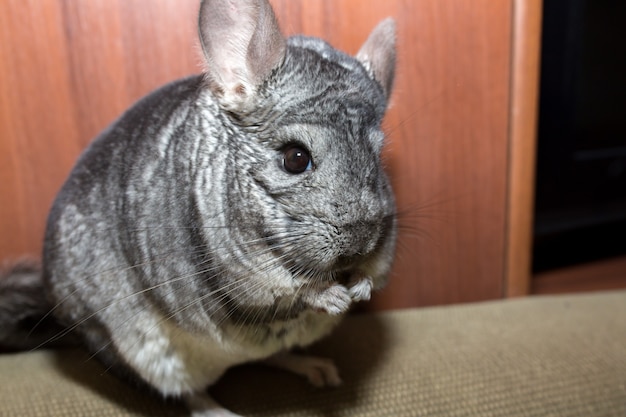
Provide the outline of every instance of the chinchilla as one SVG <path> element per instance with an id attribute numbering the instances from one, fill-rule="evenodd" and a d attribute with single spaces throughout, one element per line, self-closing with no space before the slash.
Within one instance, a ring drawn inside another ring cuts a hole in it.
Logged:
<path id="1" fill-rule="evenodd" d="M 199 11 L 199 35 L 205 62 L 205 73 L 170 83 L 140 100 L 97 137 L 80 158 L 57 197 L 49 215 L 44 247 L 42 280 L 48 301 L 44 309 L 70 332 L 78 334 L 90 351 L 112 369 L 140 380 L 166 396 L 181 396 L 197 416 L 234 415 L 218 406 L 205 392 L 229 367 L 257 359 L 305 375 L 314 385 L 335 385 L 341 382 L 332 361 L 288 353 L 292 347 L 306 346 L 328 334 L 355 301 L 369 299 L 371 291 L 384 285 L 395 253 L 396 213 L 393 192 L 380 160 L 384 139 L 381 126 L 393 82 L 395 66 L 395 23 L 385 19 L 372 32 L 355 57 L 339 52 L 320 39 L 301 36 L 283 38 L 268 0 L 204 0 Z"/>

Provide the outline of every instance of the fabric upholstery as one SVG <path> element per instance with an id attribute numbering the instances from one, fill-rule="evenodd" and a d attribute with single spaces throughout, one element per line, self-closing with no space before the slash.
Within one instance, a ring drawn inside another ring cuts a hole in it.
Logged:
<path id="1" fill-rule="evenodd" d="M 211 390 L 215 398 L 231 410 L 247 416 L 335 417 L 352 416 L 513 416 L 626 416 L 626 290 L 578 295 L 532 297 L 471 304 L 356 315 L 345 320 L 332 336 L 310 349 L 310 353 L 334 358 L 345 382 L 340 388 L 315 389 L 303 379 L 286 372 L 256 364 L 246 365 L 233 369 Z M 0 416 L 95 416 L 185 416 L 185 408 L 175 400 L 164 401 L 155 395 L 137 390 L 116 379 L 97 362 L 79 350 L 43 350 L 34 352 L 0 355 Z"/>

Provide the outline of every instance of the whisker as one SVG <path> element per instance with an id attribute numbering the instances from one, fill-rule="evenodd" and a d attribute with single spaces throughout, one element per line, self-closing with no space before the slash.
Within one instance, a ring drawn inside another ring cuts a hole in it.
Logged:
<path id="1" fill-rule="evenodd" d="M 97 272 L 88 275 L 82 278 L 71 281 L 64 285 L 59 285 L 58 288 L 61 289 L 91 280 L 97 276 L 116 272 L 119 273 L 127 272 L 133 269 L 142 267 L 176 256 L 180 253 L 184 253 L 191 254 L 200 253 L 202 249 L 195 249 L 198 251 L 182 251 L 169 252 L 161 257 L 152 258 L 148 260 L 126 267 L 121 268 L 119 267 L 113 267 Z M 42 317 L 34 325 L 29 332 L 28 337 L 41 325 L 41 323 L 51 316 L 61 305 L 69 300 L 79 290 L 77 288 L 71 292 L 60 300 Z M 33 350 L 41 347 L 40 345 L 33 349 Z M 49 341 L 58 340 L 54 338 Z M 43 343 L 50 343 L 48 341 Z"/>
<path id="2" fill-rule="evenodd" d="M 58 334 L 53 336 L 36 347 L 34 349 L 40 348 L 51 342 L 59 339 L 65 336 L 90 319 L 112 306 L 121 302 L 153 290 L 180 280 L 187 279 L 195 274 L 190 274 L 174 278 L 175 279 L 169 279 L 163 282 L 147 287 L 135 292 L 121 296 L 99 308 L 94 311 L 73 324 L 67 327 L 61 332 Z"/>

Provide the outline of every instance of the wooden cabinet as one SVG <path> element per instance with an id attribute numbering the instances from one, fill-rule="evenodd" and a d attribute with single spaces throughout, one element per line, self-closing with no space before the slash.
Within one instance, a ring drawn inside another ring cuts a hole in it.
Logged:
<path id="1" fill-rule="evenodd" d="M 302 33 L 323 37 L 339 48 L 354 54 L 378 21 L 390 15 L 398 22 L 398 62 L 396 84 L 385 124 L 388 140 L 385 158 L 397 194 L 401 232 L 396 264 L 389 287 L 375 297 L 370 308 L 383 309 L 482 300 L 527 293 L 529 286 L 529 245 L 540 10 L 540 1 L 444 0 L 273 0 L 277 15 L 285 34 Z M 0 257 L 3 261 L 39 253 L 48 207 L 79 153 L 97 133 L 137 99 L 163 83 L 200 70 L 196 25 L 197 1 L 145 0 L 43 0 L 39 1 L 5 0 L 0 3 Z"/>

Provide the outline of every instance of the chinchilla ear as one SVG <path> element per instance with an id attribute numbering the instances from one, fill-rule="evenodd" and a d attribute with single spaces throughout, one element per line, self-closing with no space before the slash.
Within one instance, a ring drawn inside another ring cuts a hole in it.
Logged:
<path id="1" fill-rule="evenodd" d="M 229 111 L 245 113 L 253 108 L 258 87 L 284 59 L 286 48 L 286 41 L 281 33 L 271 6 L 267 0 L 203 0 L 200 7 L 199 20 L 199 36 L 206 62 L 206 71 L 209 87 L 223 108 Z"/>
<path id="2" fill-rule="evenodd" d="M 391 93 L 395 72 L 396 50 L 396 28 L 395 21 L 391 18 L 387 18 L 378 24 L 370 34 L 368 38 L 357 53 L 356 58 L 363 63 L 366 68 L 374 78 L 382 87 L 387 101 Z"/>

